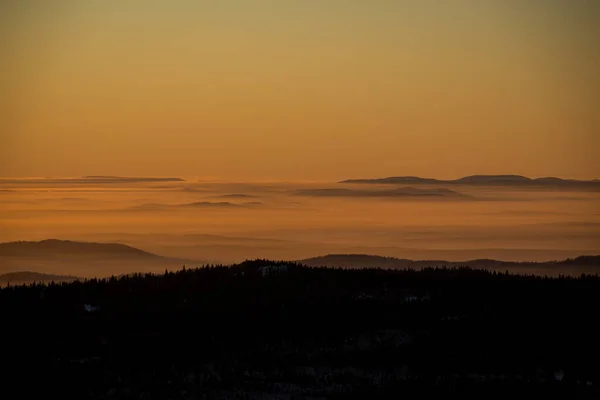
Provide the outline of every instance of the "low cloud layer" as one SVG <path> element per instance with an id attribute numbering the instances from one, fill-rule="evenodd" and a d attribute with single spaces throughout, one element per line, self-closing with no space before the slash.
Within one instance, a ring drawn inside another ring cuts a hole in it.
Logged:
<path id="1" fill-rule="evenodd" d="M 356 190 L 340 188 L 310 189 L 304 189 L 293 192 L 293 194 L 301 196 L 324 197 L 362 197 L 385 198 L 409 198 L 416 197 L 455 198 L 469 198 L 471 197 L 452 190 L 443 188 L 429 189 L 425 189 L 408 187 L 389 190 Z"/>

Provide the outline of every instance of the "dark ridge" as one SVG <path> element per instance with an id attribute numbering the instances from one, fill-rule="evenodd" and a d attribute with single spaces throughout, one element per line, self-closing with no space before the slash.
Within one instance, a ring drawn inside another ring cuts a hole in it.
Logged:
<path id="1" fill-rule="evenodd" d="M 65 282 L 69 282 L 77 280 L 82 280 L 84 279 L 79 277 L 68 275 L 64 275 L 48 274 L 29 271 L 22 271 L 20 272 L 13 272 L 7 273 L 0 275 L 0 282 Z"/>
<path id="2" fill-rule="evenodd" d="M 95 255 L 99 254 L 106 255 L 111 255 L 128 257 L 129 256 L 153 258 L 153 257 L 160 258 L 160 256 L 126 245 L 117 243 L 105 243 L 83 242 L 53 239 L 48 239 L 40 241 L 23 241 L 0 243 L 0 256 L 9 256 L 13 257 L 24 256 L 74 255 L 72 254 Z"/>
<path id="3" fill-rule="evenodd" d="M 406 176 L 369 179 L 353 179 L 345 180 L 339 183 L 382 184 L 404 184 L 408 183 L 421 184 L 451 184 L 474 185 L 490 185 L 509 186 L 513 185 L 520 186 L 547 187 L 553 187 L 558 188 L 562 187 L 585 188 L 600 188 L 600 181 L 596 179 L 592 180 L 583 180 L 565 179 L 554 177 L 543 177 L 534 179 L 519 175 L 472 175 L 453 180 L 443 180 L 410 176 Z"/>
<path id="4" fill-rule="evenodd" d="M 490 184 L 515 183 L 528 183 L 532 181 L 532 179 L 523 176 L 517 175 L 471 175 L 473 176 L 468 176 L 455 180 L 456 183 L 483 183 Z"/>
<path id="5" fill-rule="evenodd" d="M 533 179 L 534 182 L 541 183 L 554 183 L 569 182 L 573 182 L 573 180 L 567 180 L 555 177 L 542 177 L 544 178 L 539 178 Z"/>
<path id="6" fill-rule="evenodd" d="M 591 256 L 580 256 L 573 259 L 567 259 L 559 262 L 560 264 L 573 265 L 600 265 L 600 255 L 593 255 Z"/>
<path id="7" fill-rule="evenodd" d="M 544 274 L 557 275 L 561 273 L 568 274 L 573 272 L 563 267 L 578 267 L 577 271 L 584 270 L 588 273 L 596 274 L 600 273 L 600 255 L 581 256 L 576 258 L 559 261 L 533 262 L 526 262 L 504 261 L 489 259 L 478 259 L 462 261 L 432 260 L 412 260 L 364 254 L 330 254 L 301 260 L 296 261 L 302 265 L 344 268 L 371 268 L 392 269 L 423 268 L 440 266 L 451 267 L 466 267 L 499 270 L 507 268 L 516 273 L 520 270 L 524 273 L 538 269 L 537 274 Z"/>
<path id="8" fill-rule="evenodd" d="M 403 267 L 407 267 L 414 262 L 407 259 L 403 259 L 373 255 L 361 254 L 329 254 L 324 256 L 319 256 L 301 260 L 298 261 L 298 263 L 309 266 L 320 266 L 343 267 L 363 267 L 367 268 L 371 267 L 384 268 L 398 268 L 401 264 Z"/>

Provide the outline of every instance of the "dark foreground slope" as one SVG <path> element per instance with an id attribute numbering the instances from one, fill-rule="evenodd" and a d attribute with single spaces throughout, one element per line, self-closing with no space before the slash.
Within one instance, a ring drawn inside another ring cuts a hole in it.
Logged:
<path id="1" fill-rule="evenodd" d="M 463 398 L 502 398 L 516 394 L 536 398 L 598 398 L 600 383 L 600 326 L 595 322 L 600 300 L 600 278 L 594 277 L 551 279 L 506 275 L 468 269 L 426 269 L 422 271 L 343 270 L 300 267 L 295 264 L 254 261 L 231 267 L 211 267 L 161 275 L 138 275 L 115 279 L 0 289 L 0 314 L 2 318 L 3 363 L 7 366 L 2 389 L 6 394 L 13 390 L 29 399 L 36 390 L 46 395 L 57 393 L 78 398 L 235 399 L 329 398 L 336 399 L 418 398 L 459 395 Z M 279 266 L 261 270 L 266 264 Z"/>

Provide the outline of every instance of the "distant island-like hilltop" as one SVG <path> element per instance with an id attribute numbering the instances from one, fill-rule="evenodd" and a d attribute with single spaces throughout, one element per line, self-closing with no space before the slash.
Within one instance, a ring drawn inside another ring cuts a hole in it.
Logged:
<path id="1" fill-rule="evenodd" d="M 402 176 L 381 178 L 365 179 L 351 179 L 345 180 L 339 183 L 368 184 L 444 184 L 467 185 L 483 185 L 506 186 L 524 186 L 547 187 L 559 188 L 564 187 L 572 187 L 596 189 L 600 189 L 600 180 L 596 179 L 592 180 L 585 180 L 565 179 L 554 177 L 530 178 L 519 175 L 473 175 L 451 180 L 443 180 L 431 178 L 424 178 L 413 176 Z"/>

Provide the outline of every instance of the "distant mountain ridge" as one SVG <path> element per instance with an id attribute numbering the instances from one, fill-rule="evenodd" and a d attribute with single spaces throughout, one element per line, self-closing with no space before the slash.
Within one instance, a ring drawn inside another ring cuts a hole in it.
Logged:
<path id="1" fill-rule="evenodd" d="M 528 273 L 535 270 L 544 271 L 549 275 L 568 274 L 575 273 L 600 274 L 600 255 L 587 255 L 565 260 L 538 262 L 503 261 L 488 259 L 479 259 L 463 261 L 428 260 L 413 260 L 364 254 L 330 254 L 323 256 L 314 257 L 297 261 L 299 264 L 316 267 L 363 268 L 402 269 L 412 268 L 417 269 L 431 267 L 469 267 L 477 269 L 487 269 L 500 271 L 509 270 L 516 273 Z M 567 268 L 577 268 L 571 271 Z"/>
<path id="2" fill-rule="evenodd" d="M 160 256 L 126 245 L 117 243 L 99 243 L 52 239 L 48 239 L 40 241 L 23 241 L 0 243 L 0 256 L 10 257 L 31 256 L 63 255 L 74 254 L 95 255 L 99 254 L 108 255 L 113 255 L 123 257 L 129 257 L 160 258 Z"/>
<path id="3" fill-rule="evenodd" d="M 83 280 L 83 278 L 78 277 L 69 275 L 65 275 L 47 274 L 29 271 L 21 271 L 19 272 L 13 272 L 2 274 L 0 276 L 0 283 L 11 283 L 15 284 L 25 282 L 71 282 L 77 280 Z"/>
<path id="4" fill-rule="evenodd" d="M 600 180 L 585 180 L 565 179 L 554 177 L 530 178 L 519 175 L 472 175 L 453 180 L 443 180 L 431 178 L 424 178 L 412 176 L 404 176 L 380 178 L 368 179 L 350 179 L 339 182 L 342 183 L 369 184 L 454 184 L 471 185 L 528 186 L 551 187 L 575 187 L 596 188 L 600 189 Z"/>
<path id="5" fill-rule="evenodd" d="M 490 259 L 476 259 L 464 261 L 430 260 L 414 260 L 365 254 L 329 254 L 295 261 L 299 265 L 312 267 L 348 268 L 363 269 L 368 268 L 391 269 L 419 269 L 433 267 L 457 268 L 462 267 L 502 272 L 507 271 L 518 274 L 528 274 L 553 276 L 566 275 L 577 276 L 583 273 L 590 275 L 600 275 L 600 255 L 583 255 L 578 257 L 555 261 L 533 262 L 502 261 Z M 111 275 L 119 276 L 139 272 L 162 273 L 166 267 L 170 270 L 186 265 L 195 266 L 209 264 L 205 262 L 164 257 L 122 244 L 109 243 L 78 242 L 65 240 L 49 239 L 36 242 L 26 241 L 0 243 L 0 257 L 29 260 L 39 257 L 53 258 L 59 255 L 80 255 L 92 258 L 96 256 L 116 256 L 107 260 L 108 265 L 117 260 L 126 262 L 125 266 L 129 266 L 135 269 L 128 271 L 119 270 L 111 271 L 100 268 L 91 276 L 107 277 Z M 0 283 L 59 282 L 66 282 L 86 279 L 75 275 L 60 275 L 53 272 L 36 272 L 25 269 L 0 274 Z M 57 264 L 52 264 L 55 269 L 45 271 L 60 271 L 68 258 L 58 258 Z M 75 273 L 90 277 L 86 272 L 85 261 Z M 143 268 L 157 262 L 156 268 L 149 270 Z M 26 268 L 32 268 L 28 263 Z"/>
<path id="6" fill-rule="evenodd" d="M 184 265 L 204 265 L 206 261 L 158 255 L 125 244 L 117 243 L 104 243 L 51 239 L 39 241 L 23 241 L 0 243 L 0 273 L 36 273 L 53 275 L 57 273 L 81 277 L 107 276 L 128 273 L 140 272 L 144 273 L 148 272 L 157 273 L 178 268 Z M 33 280 L 42 280 L 39 277 Z"/>

